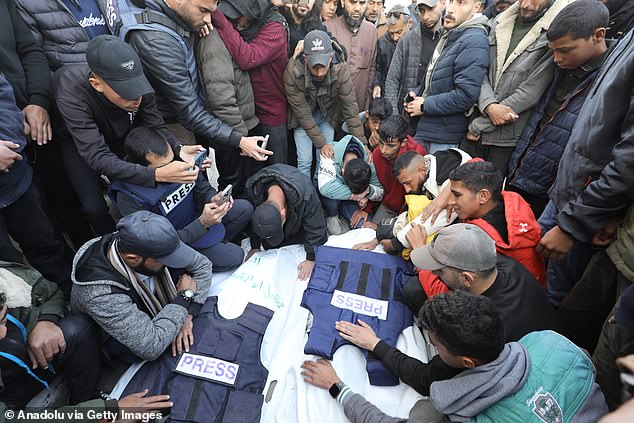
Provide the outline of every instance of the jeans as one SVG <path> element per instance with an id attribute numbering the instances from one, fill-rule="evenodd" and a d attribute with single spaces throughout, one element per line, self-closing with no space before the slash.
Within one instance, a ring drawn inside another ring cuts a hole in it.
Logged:
<path id="1" fill-rule="evenodd" d="M 562 300 L 572 289 L 581 278 L 595 250 L 590 242 L 581 242 L 575 241 L 573 246 L 564 259 L 560 261 L 553 258 L 549 259 L 547 265 L 547 295 L 552 304 L 558 307 Z M 543 236 L 551 229 L 557 225 L 557 216 L 559 211 L 553 201 L 550 200 L 538 221 Z"/>
<path id="2" fill-rule="evenodd" d="M 458 143 L 454 144 L 448 144 L 432 142 L 420 141 L 417 140 L 417 142 L 424 146 L 427 151 L 428 154 L 433 154 L 440 151 L 444 151 L 453 148 L 457 148 L 459 144 Z"/>
<path id="3" fill-rule="evenodd" d="M 359 208 L 357 202 L 349 200 L 336 200 L 325 197 L 320 195 L 322 204 L 326 212 L 326 217 L 335 217 L 339 215 L 339 214 L 345 218 L 349 224 L 352 216 Z M 362 219 L 355 227 L 351 227 L 351 229 L 357 229 L 362 227 L 365 222 L 366 221 Z M 368 216 L 368 220 L 371 220 L 371 216 Z"/>
<path id="4" fill-rule="evenodd" d="M 313 143 L 305 130 L 301 126 L 294 129 L 294 135 L 297 154 L 297 167 L 300 172 L 310 177 L 311 175 L 311 167 L 313 155 Z M 327 143 L 333 142 L 335 130 L 321 113 L 318 109 L 313 112 L 313 116 L 315 123 L 319 128 Z M 316 148 L 317 157 L 319 157 L 319 152 Z"/>
<path id="5" fill-rule="evenodd" d="M 208 248 L 199 250 L 199 252 L 207 257 L 212 262 L 214 272 L 221 272 L 235 269 L 243 263 L 244 257 L 244 251 L 240 246 L 229 242 L 234 238 L 248 225 L 253 211 L 253 207 L 249 201 L 241 199 L 235 199 L 232 207 L 223 219 L 223 223 L 225 227 L 226 231 L 225 239 L 221 242 Z"/>

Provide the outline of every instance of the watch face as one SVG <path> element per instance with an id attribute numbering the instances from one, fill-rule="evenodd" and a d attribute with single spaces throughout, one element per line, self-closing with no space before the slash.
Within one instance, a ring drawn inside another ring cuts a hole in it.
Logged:
<path id="1" fill-rule="evenodd" d="M 194 296 L 194 291 L 190 289 L 188 289 L 184 291 L 184 294 L 186 298 L 193 298 Z"/>

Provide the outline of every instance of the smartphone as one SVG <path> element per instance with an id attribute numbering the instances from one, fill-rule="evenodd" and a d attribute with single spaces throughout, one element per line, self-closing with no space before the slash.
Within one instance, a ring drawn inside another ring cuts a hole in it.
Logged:
<path id="1" fill-rule="evenodd" d="M 232 193 L 232 186 L 230 183 L 221 193 L 220 198 L 219 205 L 221 205 L 228 201 L 229 201 L 230 198 Z"/>
<path id="2" fill-rule="evenodd" d="M 268 143 L 269 138 L 269 134 L 267 134 L 264 138 L 264 140 L 261 145 L 261 148 L 266 150 Z"/>
<path id="3" fill-rule="evenodd" d="M 408 103 L 414 100 L 415 98 L 408 93 L 404 99 L 404 102 L 407 103 Z"/>
<path id="4" fill-rule="evenodd" d="M 194 160 L 194 164 L 200 169 L 198 170 L 202 170 L 202 166 L 204 162 L 207 158 L 207 155 L 205 151 L 203 150 L 204 151 L 200 151 L 196 156 Z"/>

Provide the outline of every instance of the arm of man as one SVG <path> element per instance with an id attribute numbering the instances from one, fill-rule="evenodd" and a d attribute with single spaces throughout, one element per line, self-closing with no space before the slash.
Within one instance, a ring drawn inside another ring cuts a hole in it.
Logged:
<path id="1" fill-rule="evenodd" d="M 217 31 L 212 31 L 209 35 L 200 39 L 198 49 L 198 57 L 203 80 L 207 93 L 215 93 L 215 96 L 208 96 L 206 103 L 208 110 L 225 123 L 243 135 L 247 135 L 248 131 L 236 98 L 236 89 L 234 77 L 234 64 L 232 59 Z"/>
<path id="2" fill-rule="evenodd" d="M 212 20 L 215 28 L 219 33 L 222 38 L 227 49 L 240 68 L 244 70 L 250 70 L 269 63 L 282 57 L 287 58 L 288 42 L 287 44 L 288 36 L 287 32 L 282 24 L 277 22 L 271 22 L 263 25 L 256 36 L 249 42 L 244 41 L 240 34 L 226 18 L 218 8 L 212 14 Z"/>
<path id="3" fill-rule="evenodd" d="M 403 45 L 405 37 L 397 43 L 390 65 L 389 63 L 387 74 L 385 80 L 385 84 L 383 96 L 392 104 L 393 114 L 397 114 L 401 108 L 399 107 L 402 100 L 397 98 L 400 90 L 401 79 L 401 71 L 403 59 Z"/>
<path id="4" fill-rule="evenodd" d="M 194 303 L 191 308 L 190 314 L 196 315 L 200 307 L 195 305 L 197 304 L 202 305 L 207 299 L 212 280 L 212 264 L 210 260 L 200 253 L 196 253 L 192 258 L 192 260 L 189 265 L 185 268 L 186 273 L 190 275 L 196 282 L 196 290 L 194 298 Z"/>
<path id="5" fill-rule="evenodd" d="M 349 128 L 349 132 L 367 146 L 367 140 L 365 137 L 363 126 L 359 117 L 359 107 L 357 104 L 355 89 L 352 83 L 348 65 L 344 63 L 339 67 L 337 77 L 339 81 L 339 90 L 338 95 L 342 110 L 342 116 Z"/>
<path id="6" fill-rule="evenodd" d="M 489 47 L 487 39 L 483 36 L 479 37 L 470 37 L 469 48 L 464 48 L 460 51 L 455 59 L 453 80 L 453 88 L 447 92 L 429 96 L 425 98 L 424 106 L 424 113 L 427 115 L 438 116 L 445 116 L 468 111 L 474 105 L 478 99 L 482 82 L 486 77 L 488 69 Z"/>
<path id="7" fill-rule="evenodd" d="M 385 191 L 377 176 L 375 168 L 373 163 L 370 164 L 371 169 L 370 190 L 368 197 L 369 201 L 379 201 L 383 198 Z"/>
<path id="8" fill-rule="evenodd" d="M 349 420 L 353 423 L 406 423 L 410 421 L 406 419 L 392 417 L 385 414 L 377 407 L 365 399 L 364 397 L 357 393 L 349 392 L 349 394 L 337 399 L 344 406 L 344 413 Z"/>
<path id="9" fill-rule="evenodd" d="M 128 42 L 134 47 L 140 58 L 145 72 L 154 88 L 162 97 L 170 102 L 171 109 L 182 125 L 189 130 L 222 145 L 238 148 L 242 135 L 234 130 L 206 111 L 193 83 L 186 64 L 186 58 L 182 49 L 177 40 L 171 36 L 158 31 L 133 31 L 130 35 Z M 163 52 L 160 61 L 156 59 L 157 52 Z"/>
<path id="10" fill-rule="evenodd" d="M 325 197 L 336 200 L 349 200 L 353 194 L 349 187 L 344 183 L 342 177 L 339 176 L 333 158 L 323 157 L 320 158 L 318 173 L 318 182 L 319 192 Z"/>
<path id="11" fill-rule="evenodd" d="M 325 218 L 316 191 L 314 193 L 314 198 L 308 200 L 303 219 L 304 238 L 305 238 L 304 246 L 306 253 L 306 260 L 313 261 L 315 260 L 315 247 L 325 244 L 328 238 L 326 228 Z"/>
<path id="12" fill-rule="evenodd" d="M 318 126 L 316 124 L 312 114 L 312 111 L 309 105 L 302 87 L 297 86 L 298 81 L 294 72 L 295 64 L 297 59 L 291 59 L 286 67 L 284 75 L 284 80 L 285 90 L 288 102 L 291 109 L 297 119 L 300 126 L 304 129 L 316 148 L 321 148 L 326 144 L 326 140 Z"/>
<path id="13" fill-rule="evenodd" d="M 130 163 L 122 160 L 110 150 L 86 104 L 75 99 L 58 96 L 57 103 L 60 112 L 64 117 L 65 125 L 72 137 L 79 154 L 94 171 L 107 176 L 112 179 L 117 179 L 139 185 L 151 187 L 155 185 L 155 170 L 148 167 Z"/>
<path id="14" fill-rule="evenodd" d="M 367 102 L 364 106 L 358 105 L 360 109 L 361 108 L 366 109 L 369 105 L 369 99 L 371 98 L 372 92 L 373 87 L 376 76 L 377 64 L 376 64 L 378 47 L 377 39 L 378 37 L 376 29 L 372 27 L 373 35 L 372 40 L 374 41 L 371 45 L 372 51 L 371 49 L 370 66 L 367 91 L 369 94 Z"/>

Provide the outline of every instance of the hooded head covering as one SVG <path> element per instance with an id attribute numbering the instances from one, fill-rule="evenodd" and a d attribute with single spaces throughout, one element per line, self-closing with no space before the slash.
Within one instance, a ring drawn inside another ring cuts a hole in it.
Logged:
<path id="1" fill-rule="evenodd" d="M 226 0 L 219 3 L 218 7 L 227 18 L 232 19 L 236 19 L 242 16 L 246 17 L 250 23 L 248 27 L 240 32 L 241 36 L 248 42 L 252 40 L 258 33 L 261 27 L 267 23 L 272 22 L 278 22 L 282 24 L 288 33 L 288 26 L 286 21 L 282 15 L 278 12 L 277 7 L 271 5 L 270 0 Z"/>

